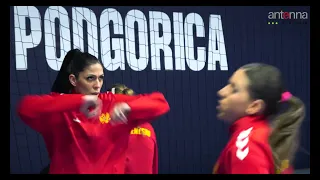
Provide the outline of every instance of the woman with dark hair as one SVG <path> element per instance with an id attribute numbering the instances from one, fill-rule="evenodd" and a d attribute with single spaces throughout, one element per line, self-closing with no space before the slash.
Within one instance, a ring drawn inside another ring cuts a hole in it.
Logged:
<path id="1" fill-rule="evenodd" d="M 225 148 L 222 152 L 214 168 L 214 173 L 223 174 L 278 174 L 289 173 L 288 168 L 292 167 L 292 163 L 298 146 L 298 138 L 300 127 L 305 115 L 305 108 L 304 104 L 301 100 L 290 93 L 284 90 L 281 74 L 277 68 L 270 65 L 258 63 L 254 63 L 243 66 L 234 73 L 230 79 L 228 85 L 219 91 L 218 94 L 221 98 L 217 109 L 219 118 L 233 124 L 230 128 L 231 137 Z M 279 111 L 284 103 L 288 106 L 284 112 Z"/>
<path id="2" fill-rule="evenodd" d="M 143 95 L 128 96 L 109 93 L 100 93 L 104 77 L 103 68 L 99 60 L 91 54 L 75 49 L 69 51 L 66 56 L 52 88 L 52 93 L 47 95 L 28 95 L 23 97 L 18 107 L 18 114 L 25 123 L 42 135 L 46 144 L 51 162 L 49 174 L 124 174 L 125 158 L 130 132 L 132 128 L 163 115 L 169 111 L 169 106 L 163 95 L 159 92 Z"/>
<path id="3" fill-rule="evenodd" d="M 128 148 L 126 156 L 125 174 L 158 174 L 158 150 L 156 136 L 154 129 L 150 123 L 146 122 L 132 129 L 130 134 Z M 122 84 L 114 84 L 109 91 L 116 94 L 134 95 L 135 94 L 133 90 Z"/>

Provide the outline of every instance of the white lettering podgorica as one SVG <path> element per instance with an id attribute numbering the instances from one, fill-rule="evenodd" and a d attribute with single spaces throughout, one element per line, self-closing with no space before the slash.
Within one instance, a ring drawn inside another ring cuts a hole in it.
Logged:
<path id="1" fill-rule="evenodd" d="M 51 6 L 46 9 L 44 16 L 44 29 L 41 28 L 42 17 L 37 8 L 33 6 L 15 6 L 14 11 L 16 70 L 27 70 L 28 66 L 27 59 L 28 55 L 26 50 L 38 47 L 41 43 L 43 33 L 44 39 L 46 58 L 49 67 L 57 72 L 60 68 L 65 54 L 72 48 L 79 48 L 83 50 L 87 48 L 89 53 L 101 58 L 105 68 L 109 71 L 114 71 L 118 69 L 125 70 L 125 62 L 127 62 L 130 68 L 135 71 L 144 71 L 146 68 L 151 58 L 151 70 L 186 70 L 185 63 L 192 71 L 200 71 L 204 69 L 207 63 L 207 70 L 216 70 L 217 62 L 220 64 L 220 70 L 227 71 L 228 67 L 222 24 L 220 15 L 210 15 L 208 29 L 209 34 L 208 41 L 208 48 L 204 47 L 195 47 L 194 39 L 198 37 L 206 37 L 205 30 L 205 24 L 201 16 L 196 13 L 188 13 L 183 21 L 183 13 L 179 12 L 173 12 L 173 22 L 166 13 L 157 11 L 148 11 L 149 22 L 144 13 L 135 9 L 128 11 L 124 19 L 116 9 L 110 8 L 106 9 L 101 13 L 99 25 L 97 19 L 97 15 L 90 9 L 82 7 L 72 7 L 71 23 L 69 23 L 69 16 L 65 8 L 60 6 Z M 86 31 L 88 41 L 84 45 L 84 36 L 83 21 L 86 21 L 87 27 Z M 56 39 L 56 28 L 59 28 L 60 49 L 57 50 Z M 30 19 L 31 34 L 27 35 L 26 30 L 26 18 Z M 164 67 L 161 67 L 160 56 L 162 50 L 164 57 Z M 60 51 L 60 55 L 58 58 L 55 51 Z M 193 33 L 193 26 L 197 27 Z M 71 32 L 73 39 L 71 46 Z M 56 26 L 55 20 L 60 23 Z M 168 45 L 173 44 L 173 49 Z M 100 43 L 100 55 L 98 46 Z M 100 39 L 97 37 L 100 32 Z M 149 44 L 151 50 L 149 53 Z"/>

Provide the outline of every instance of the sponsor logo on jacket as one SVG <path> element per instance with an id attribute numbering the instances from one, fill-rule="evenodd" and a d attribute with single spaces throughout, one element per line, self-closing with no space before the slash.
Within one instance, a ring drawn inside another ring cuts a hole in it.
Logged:
<path id="1" fill-rule="evenodd" d="M 132 135 L 140 135 L 144 136 L 151 137 L 151 131 L 145 128 L 137 127 L 135 128 L 133 128 L 130 133 Z"/>
<path id="2" fill-rule="evenodd" d="M 101 124 L 108 124 L 110 120 L 111 120 L 110 115 L 107 111 L 106 113 L 102 113 L 99 117 L 99 120 Z"/>

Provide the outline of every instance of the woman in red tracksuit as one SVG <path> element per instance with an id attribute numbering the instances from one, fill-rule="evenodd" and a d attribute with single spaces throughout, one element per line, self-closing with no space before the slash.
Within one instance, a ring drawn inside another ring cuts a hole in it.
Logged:
<path id="1" fill-rule="evenodd" d="M 125 174 L 158 174 L 158 150 L 156 138 L 156 135 L 152 126 L 150 123 L 146 122 L 132 129 L 130 135 L 127 154 L 126 157 Z M 134 95 L 134 91 L 122 84 L 116 84 L 108 91 L 110 91 L 116 94 Z"/>
<path id="2" fill-rule="evenodd" d="M 280 71 L 276 68 L 270 65 L 256 63 L 252 63 L 244 66 L 237 70 L 229 80 L 229 84 L 219 91 L 218 94 L 221 98 L 217 107 L 218 113 L 218 118 L 222 119 L 232 124 L 230 128 L 231 135 L 230 139 L 217 161 L 213 171 L 214 173 L 223 174 L 281 174 L 293 172 L 292 164 L 298 143 L 297 140 L 301 124 L 304 118 L 305 111 L 303 102 L 289 93 L 284 91 Z"/>
<path id="3" fill-rule="evenodd" d="M 97 58 L 88 53 L 84 53 L 78 50 L 72 50 L 67 53 L 52 89 L 53 93 L 46 95 L 28 95 L 22 98 L 18 108 L 18 114 L 24 122 L 43 136 L 51 161 L 49 174 L 124 174 L 126 155 L 130 131 L 135 127 L 158 117 L 168 112 L 169 106 L 166 100 L 162 94 L 158 92 L 144 95 L 129 96 L 123 95 L 115 95 L 111 93 L 99 93 L 104 79 L 103 67 Z"/>

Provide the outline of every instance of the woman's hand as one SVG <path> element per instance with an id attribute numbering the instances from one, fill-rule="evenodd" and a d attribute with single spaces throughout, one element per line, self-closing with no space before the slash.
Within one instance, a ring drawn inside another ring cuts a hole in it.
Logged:
<path id="1" fill-rule="evenodd" d="M 122 103 L 124 102 L 120 103 L 119 103 L 114 106 L 111 112 L 111 119 L 110 121 L 111 125 L 122 124 L 127 124 L 128 119 L 127 118 L 128 114 L 130 113 L 131 109 L 127 103 Z"/>
<path id="2" fill-rule="evenodd" d="M 102 101 L 97 97 L 99 96 L 93 95 L 84 95 L 83 98 L 83 103 L 81 107 L 80 108 L 80 112 L 81 112 L 88 118 L 90 118 L 98 116 L 101 114 L 102 105 Z"/>

